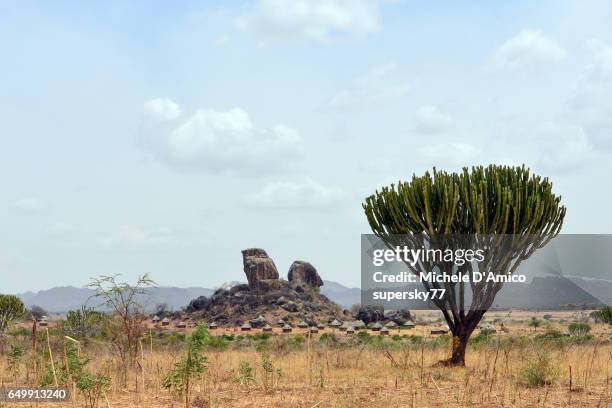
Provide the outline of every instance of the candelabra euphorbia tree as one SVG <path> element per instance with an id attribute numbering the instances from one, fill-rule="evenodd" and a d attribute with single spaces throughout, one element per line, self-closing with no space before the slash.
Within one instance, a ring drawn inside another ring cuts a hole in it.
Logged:
<path id="1" fill-rule="evenodd" d="M 474 271 L 497 276 L 511 276 L 522 261 L 526 260 L 538 249 L 543 247 L 560 232 L 566 210 L 561 204 L 561 198 L 552 193 L 552 183 L 546 178 L 533 174 L 525 167 L 488 165 L 462 169 L 462 173 L 450 173 L 433 169 L 433 175 L 427 172 L 422 176 L 413 176 L 411 181 L 391 185 L 366 198 L 363 208 L 373 232 L 390 248 L 405 244 L 433 249 L 479 248 L 484 254 L 483 258 L 460 265 L 440 259 L 421 259 L 418 264 L 405 263 L 412 272 L 434 271 L 448 275 L 459 274 L 471 276 Z M 456 281 L 448 279 L 442 283 L 423 281 L 425 290 L 444 289 L 445 296 L 430 301 L 441 310 L 453 336 L 451 358 L 440 363 L 448 365 L 465 365 L 466 346 L 469 338 L 503 286 L 505 279 Z"/>

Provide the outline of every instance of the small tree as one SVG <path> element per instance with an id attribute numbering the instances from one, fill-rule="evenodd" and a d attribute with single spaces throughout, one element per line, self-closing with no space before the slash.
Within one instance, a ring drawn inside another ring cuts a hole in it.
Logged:
<path id="1" fill-rule="evenodd" d="M 463 242 L 454 242 L 454 237 L 467 237 L 468 242 L 479 242 L 478 248 L 486 248 L 484 259 L 479 262 L 468 262 L 459 267 L 447 261 L 422 262 L 419 266 L 429 272 L 438 270 L 447 275 L 468 275 L 475 270 L 498 275 L 510 275 L 538 249 L 543 247 L 560 232 L 566 209 L 560 205 L 560 198 L 552 193 L 552 185 L 548 179 L 531 174 L 526 167 L 491 166 L 464 168 L 462 173 L 450 173 L 433 170 L 433 176 L 428 172 L 423 177 L 413 176 L 412 180 L 387 187 L 366 198 L 363 208 L 373 232 L 390 248 L 407 242 L 434 249 L 453 248 L 467 249 Z M 444 290 L 445 298 L 432 300 L 435 306 L 440 309 L 453 335 L 451 357 L 442 363 L 449 365 L 465 365 L 465 352 L 469 338 L 503 286 L 503 282 L 487 281 L 475 282 L 422 282 L 426 290 Z M 465 304 L 466 286 L 473 296 L 468 309 Z M 407 262 L 407 267 L 414 273 L 423 272 Z"/>
<path id="2" fill-rule="evenodd" d="M 8 328 L 18 320 L 24 317 L 26 313 L 26 309 L 22 301 L 17 296 L 0 294 L 0 343 L 3 343 L 3 338 Z"/>
<path id="3" fill-rule="evenodd" d="M 123 372 L 123 384 L 127 384 L 127 373 L 137 354 L 139 339 L 144 331 L 146 317 L 144 313 L 144 308 L 140 302 L 138 297 L 147 293 L 148 289 L 155 284 L 148 274 L 138 277 L 135 284 L 118 281 L 119 275 L 107 276 L 102 276 L 98 278 L 93 278 L 88 286 L 96 292 L 93 296 L 101 299 L 104 305 L 112 311 L 113 315 L 107 325 L 108 334 L 115 352 L 121 361 Z"/>
<path id="4" fill-rule="evenodd" d="M 103 331 L 106 320 L 105 314 L 101 312 L 85 306 L 82 306 L 80 309 L 72 310 L 68 312 L 63 328 L 66 334 L 74 338 L 81 340 L 86 340 L 91 337 L 99 336 Z"/>
<path id="5" fill-rule="evenodd" d="M 185 407 L 189 408 L 191 385 L 194 379 L 201 375 L 206 368 L 207 357 L 203 353 L 204 349 L 210 338 L 207 326 L 201 323 L 189 337 L 184 354 L 171 371 L 166 376 L 163 381 L 163 386 L 178 395 L 185 397 Z"/>
<path id="6" fill-rule="evenodd" d="M 535 332 L 537 328 L 541 326 L 541 321 L 535 317 L 532 317 L 529 323 L 529 325 L 531 328 L 532 326 Z"/>

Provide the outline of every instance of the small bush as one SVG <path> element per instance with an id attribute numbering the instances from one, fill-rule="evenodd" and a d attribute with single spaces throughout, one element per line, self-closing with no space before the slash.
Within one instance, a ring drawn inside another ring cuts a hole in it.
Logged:
<path id="1" fill-rule="evenodd" d="M 288 346 L 293 350 L 298 350 L 302 348 L 305 341 L 305 336 L 301 335 L 298 335 L 300 334 L 289 337 L 288 342 Z"/>
<path id="2" fill-rule="evenodd" d="M 359 331 L 356 337 L 356 339 L 358 344 L 368 344 L 371 342 L 372 338 L 372 337 L 368 332 L 364 331 Z"/>
<path id="3" fill-rule="evenodd" d="M 612 306 L 607 306 L 598 311 L 592 312 L 590 316 L 594 318 L 596 322 L 600 322 L 612 325 Z"/>
<path id="4" fill-rule="evenodd" d="M 521 374 L 523 379 L 529 387 L 540 387 L 552 384 L 556 381 L 560 374 L 558 366 L 555 365 L 548 354 L 542 353 L 529 360 L 523 368 Z"/>
<path id="5" fill-rule="evenodd" d="M 572 336 L 584 336 L 590 332 L 591 328 L 587 323 L 582 323 L 578 322 L 580 323 L 572 323 L 568 326 L 568 330 Z"/>
<path id="6" fill-rule="evenodd" d="M 483 345 L 490 344 L 493 340 L 492 336 L 489 334 L 485 332 L 481 331 L 478 335 L 470 337 L 471 338 L 467 341 L 471 344 L 476 345 Z"/>
<path id="7" fill-rule="evenodd" d="M 560 339 L 564 337 L 562 333 L 558 330 L 554 329 L 547 329 L 545 333 L 537 335 L 535 339 L 542 340 L 556 340 Z"/>
<path id="8" fill-rule="evenodd" d="M 319 342 L 328 346 L 332 346 L 337 344 L 338 340 L 337 336 L 333 333 L 323 333 L 319 338 Z"/>
<path id="9" fill-rule="evenodd" d="M 254 375 L 254 370 L 248 361 L 240 361 L 239 372 L 233 379 L 236 382 L 247 387 L 251 384 L 255 382 Z"/>

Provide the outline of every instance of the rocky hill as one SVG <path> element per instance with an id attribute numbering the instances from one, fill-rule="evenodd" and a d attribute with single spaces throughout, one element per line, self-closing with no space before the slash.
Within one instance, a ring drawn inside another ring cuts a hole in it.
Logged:
<path id="1" fill-rule="evenodd" d="M 297 323 L 303 320 L 310 324 L 327 322 L 336 318 L 341 319 L 348 316 L 348 312 L 343 312 L 341 307 L 319 292 L 323 282 L 314 266 L 304 261 L 296 261 L 290 266 L 286 280 L 280 279 L 278 271 L 273 261 L 262 248 L 250 248 L 242 251 L 244 271 L 249 284 L 240 284 L 227 289 L 218 289 L 209 297 L 201 296 L 191 301 L 185 311 L 195 317 L 200 317 L 208 321 L 213 321 L 220 325 L 235 325 L 247 321 L 259 321 L 276 322 L 281 319 L 291 323 Z"/>

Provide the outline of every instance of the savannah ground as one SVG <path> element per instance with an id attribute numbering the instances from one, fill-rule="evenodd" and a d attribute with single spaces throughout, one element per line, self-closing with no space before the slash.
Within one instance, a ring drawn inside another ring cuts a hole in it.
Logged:
<path id="1" fill-rule="evenodd" d="M 465 368 L 436 367 L 436 362 L 449 356 L 450 337 L 430 335 L 431 328 L 439 328 L 437 313 L 432 311 L 415 312 L 420 323 L 413 329 L 392 330 L 389 337 L 363 330 L 351 336 L 329 329 L 313 335 L 297 330 L 290 334 L 275 333 L 267 338 L 258 330 L 242 333 L 236 329 L 219 329 L 210 333 L 224 339 L 206 348 L 207 370 L 193 385 L 190 405 L 196 407 L 545 407 L 606 407 L 612 404 L 611 386 L 612 331 L 608 325 L 589 322 L 591 330 L 587 336 L 561 336 L 571 321 L 585 318 L 586 312 L 540 312 L 541 326 L 534 328 L 528 325 L 535 312 L 492 312 L 486 315 L 486 322 L 503 322 L 508 331 L 480 336 L 477 330 L 469 346 Z M 182 353 L 185 332 L 171 328 L 162 335 L 155 335 L 152 329 L 142 340 L 137 362 L 129 372 L 127 387 L 120 384 L 120 368 L 104 339 L 92 339 L 82 342 L 82 353 L 90 357 L 89 370 L 111 377 L 110 387 L 99 400 L 100 407 L 183 407 L 185 401 L 162 388 L 163 379 Z M 5 351 L 0 364 L 3 385 L 38 385 L 46 368 L 42 363 L 36 375 L 32 372 L 29 353 L 23 354 L 17 378 L 7 364 Z M 85 402 L 77 391 L 71 402 L 63 403 L 35 404 L 21 403 L 11 405 L 19 407 L 81 407 Z M 58 327 L 51 326 L 50 345 L 55 356 L 61 356 L 65 341 Z M 14 333 L 8 341 L 26 343 L 30 340 L 22 329 L 20 334 Z M 46 333 L 42 332 L 40 348 L 46 349 Z"/>

